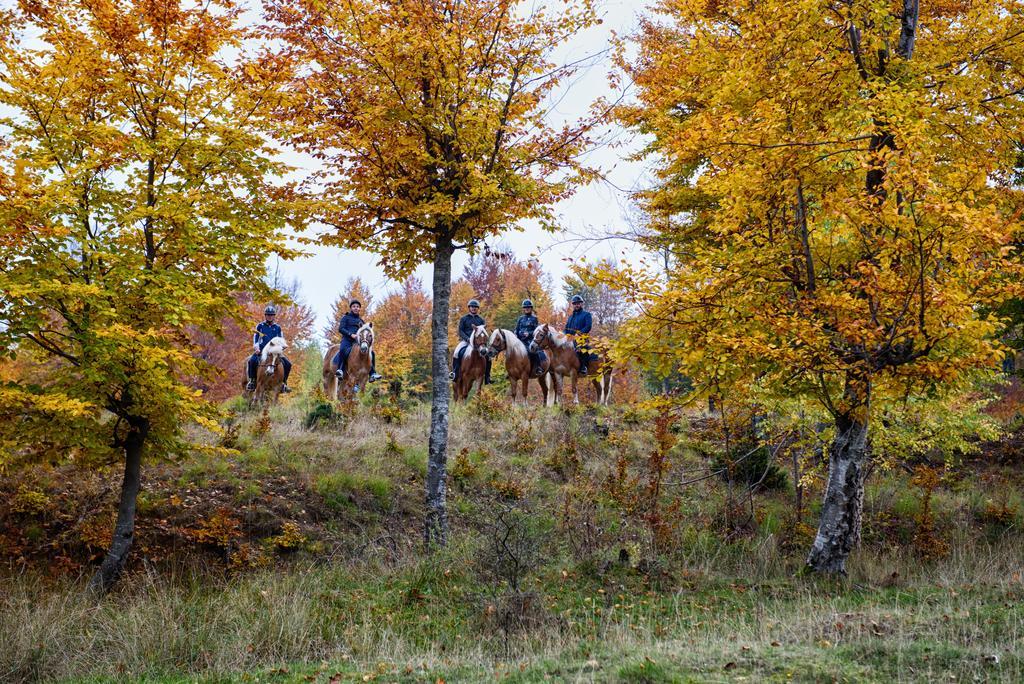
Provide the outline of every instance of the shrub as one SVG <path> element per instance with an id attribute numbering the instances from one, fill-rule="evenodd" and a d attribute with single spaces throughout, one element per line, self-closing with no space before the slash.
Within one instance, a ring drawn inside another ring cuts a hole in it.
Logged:
<path id="1" fill-rule="evenodd" d="M 335 410 L 333 403 L 323 400 L 317 400 L 304 419 L 303 424 L 306 429 L 311 430 L 328 425 L 338 420 L 339 416 Z"/>

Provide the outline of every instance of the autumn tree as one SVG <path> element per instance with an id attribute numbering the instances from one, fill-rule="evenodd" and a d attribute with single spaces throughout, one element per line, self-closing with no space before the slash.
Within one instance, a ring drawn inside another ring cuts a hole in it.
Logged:
<path id="1" fill-rule="evenodd" d="M 652 137 L 646 153 L 658 162 L 659 185 L 641 197 L 651 216 L 664 217 L 651 225 L 678 260 L 667 279 L 655 269 L 635 268 L 605 275 L 644 311 L 618 349 L 622 355 L 646 356 L 665 368 L 683 367 L 705 393 L 722 387 L 755 388 L 764 396 L 813 398 L 833 419 L 828 476 L 819 527 L 806 563 L 816 572 L 841 573 L 860 535 L 864 475 L 872 415 L 901 398 L 937 393 L 975 369 L 996 364 L 999 357 L 991 306 L 1016 287 L 1020 269 L 1006 258 L 1020 224 L 1012 178 L 1024 116 L 1024 23 L 1020 3 L 1010 0 L 977 3 L 858 0 L 831 3 L 770 0 L 738 7 L 724 3 L 662 2 L 657 17 L 644 21 L 637 40 L 638 55 L 623 67 L 638 89 L 636 102 L 619 110 L 623 123 Z"/>
<path id="2" fill-rule="evenodd" d="M 397 288 L 383 297 L 375 308 L 373 320 L 377 338 L 375 343 L 380 367 L 388 379 L 401 381 L 403 388 L 414 395 L 421 395 L 429 391 L 431 356 L 431 329 L 432 301 L 421 280 L 410 275 Z"/>
<path id="3" fill-rule="evenodd" d="M 524 299 L 529 299 L 534 303 L 535 311 L 543 320 L 547 320 L 554 315 L 547 277 L 538 261 L 532 259 L 524 261 L 517 259 L 511 251 L 486 249 L 482 253 L 473 256 L 464 267 L 462 280 L 469 284 L 476 297 L 480 300 L 484 308 L 483 314 L 490 327 L 512 329 L 521 313 L 521 304 Z"/>
<path id="4" fill-rule="evenodd" d="M 432 262 L 432 399 L 425 536 L 428 545 L 447 543 L 446 468 L 449 411 L 448 326 L 452 255 L 529 218 L 551 227 L 551 206 L 571 193 L 573 182 L 588 174 L 579 161 L 588 125 L 553 126 L 548 116 L 553 94 L 582 63 L 554 64 L 554 49 L 595 21 L 590 0 L 573 0 L 550 10 L 511 0 L 383 0 L 347 0 L 337 3 L 267 0 L 266 12 L 297 68 L 293 106 L 279 118 L 293 144 L 321 160 L 325 171 L 316 178 L 316 195 L 324 200 L 318 218 L 337 231 L 324 237 L 325 242 L 375 251 L 385 272 L 400 279 L 421 263 Z"/>
<path id="5" fill-rule="evenodd" d="M 0 140 L 0 177 L 0 287 L 0 348 L 35 359 L 49 369 L 44 383 L 3 388 L 5 411 L 13 393 L 17 412 L 28 419 L 4 421 L 30 450 L 34 419 L 52 416 L 47 439 L 64 441 L 71 454 L 87 454 L 86 463 L 122 461 L 124 473 L 111 547 L 91 582 L 93 590 L 108 591 L 121 573 L 134 536 L 136 503 L 144 454 L 171 455 L 185 450 L 181 426 L 197 423 L 216 429 L 213 409 L 186 381 L 205 372 L 189 341 L 189 327 L 209 328 L 239 310 L 233 293 L 250 288 L 261 300 L 271 296 L 263 284 L 268 256 L 287 253 L 282 236 L 290 194 L 269 181 L 285 170 L 273 160 L 261 125 L 276 92 L 273 62 L 225 58 L 237 54 L 245 35 L 238 25 L 239 9 L 227 0 L 194 5 L 168 0 L 69 0 L 63 3 L 25 3 L 0 17 Z"/>

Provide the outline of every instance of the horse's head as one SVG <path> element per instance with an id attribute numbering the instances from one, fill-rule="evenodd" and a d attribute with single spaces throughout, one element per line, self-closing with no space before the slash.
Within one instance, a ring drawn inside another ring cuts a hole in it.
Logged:
<path id="1" fill-rule="evenodd" d="M 356 340 L 358 343 L 362 354 L 368 353 L 373 344 L 374 338 L 372 323 L 367 323 L 358 330 L 356 334 Z"/>
<path id="2" fill-rule="evenodd" d="M 273 338 L 264 346 L 261 357 L 261 362 L 267 374 L 273 374 L 280 358 L 288 346 L 285 338 L 279 336 Z"/>
<path id="3" fill-rule="evenodd" d="M 506 351 L 508 347 L 504 333 L 500 328 L 493 331 L 490 337 L 488 354 L 491 358 L 495 358 L 501 351 Z"/>
<path id="4" fill-rule="evenodd" d="M 488 336 L 484 325 L 475 326 L 475 327 L 470 339 L 471 346 L 475 349 L 478 354 L 484 355 L 486 351 L 486 347 L 488 342 Z"/>
<path id="5" fill-rule="evenodd" d="M 529 349 L 531 353 L 536 353 L 541 349 L 549 346 L 549 339 L 550 333 L 549 324 L 546 323 L 539 326 L 535 329 L 533 338 L 530 344 Z"/>

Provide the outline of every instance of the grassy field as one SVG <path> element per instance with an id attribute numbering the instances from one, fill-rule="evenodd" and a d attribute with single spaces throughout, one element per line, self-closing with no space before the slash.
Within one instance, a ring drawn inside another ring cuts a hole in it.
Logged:
<path id="1" fill-rule="evenodd" d="M 137 542 L 130 573 L 116 593 L 99 603 L 84 598 L 82 578 L 101 549 L 118 475 L 115 467 L 91 477 L 69 465 L 19 472 L 4 479 L 0 525 L 7 568 L 0 595 L 0 681 L 576 681 L 591 682 L 765 681 L 1024 681 L 1023 538 L 1020 531 L 1020 473 L 1012 463 L 978 463 L 946 475 L 927 497 L 902 472 L 873 472 L 867 491 L 864 544 L 845 579 L 821 579 L 800 573 L 819 491 L 812 486 L 804 495 L 812 509 L 795 519 L 792 481 L 780 473 L 775 489 L 744 497 L 716 476 L 682 487 L 669 486 L 708 471 L 715 458 L 697 418 L 674 429 L 654 526 L 649 505 L 641 505 L 649 475 L 653 417 L 622 406 L 600 411 L 509 408 L 489 396 L 455 412 L 451 447 L 453 544 L 428 555 L 420 545 L 427 408 L 377 405 L 306 428 L 313 404 L 299 397 L 267 414 L 239 414 L 225 439 L 232 454 L 198 452 L 173 462 L 147 464 Z"/>

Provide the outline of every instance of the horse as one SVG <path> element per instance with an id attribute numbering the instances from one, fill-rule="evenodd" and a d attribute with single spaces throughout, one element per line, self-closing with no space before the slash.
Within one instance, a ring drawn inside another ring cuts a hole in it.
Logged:
<path id="1" fill-rule="evenodd" d="M 359 392 L 360 388 L 365 386 L 369 377 L 372 361 L 374 334 L 372 323 L 365 323 L 356 333 L 356 339 L 350 349 L 346 360 L 344 377 L 340 383 L 335 373 L 339 367 L 333 361 L 340 348 L 341 344 L 334 344 L 328 350 L 324 358 L 323 367 L 323 380 L 325 392 L 329 400 L 339 400 L 343 387 L 351 397 Z"/>
<path id="2" fill-rule="evenodd" d="M 260 362 L 257 370 L 255 388 L 250 399 L 250 405 L 276 402 L 279 392 L 284 380 L 284 366 L 280 360 L 288 346 L 285 338 L 279 336 L 271 339 L 264 347 L 261 353 Z"/>
<path id="3" fill-rule="evenodd" d="M 459 373 L 454 382 L 454 401 L 466 400 L 474 382 L 479 381 L 478 392 L 483 388 L 488 352 L 487 347 L 488 337 L 484 325 L 475 326 L 468 344 L 468 348 L 462 359 Z M 455 349 L 455 354 L 467 343 L 461 342 Z"/>
<path id="4" fill-rule="evenodd" d="M 580 365 L 574 344 L 574 337 L 552 330 L 550 324 L 545 323 L 536 328 L 530 350 L 545 349 L 550 359 L 549 373 L 553 382 L 548 406 L 560 403 L 562 388 L 562 378 L 568 375 L 571 379 L 573 399 L 575 403 L 579 403 L 577 383 Z M 611 378 L 612 370 L 603 354 L 588 365 L 588 374 L 594 384 L 599 404 L 608 404 L 612 382 Z"/>
<path id="5" fill-rule="evenodd" d="M 528 384 L 531 377 L 535 377 L 541 387 L 543 395 L 543 402 L 547 404 L 548 390 L 545 376 L 550 365 L 550 360 L 546 355 L 540 366 L 541 370 L 540 374 L 535 376 L 531 374 L 531 363 L 526 345 L 516 337 L 512 331 L 505 329 L 496 329 L 490 337 L 489 344 L 492 358 L 496 357 L 500 352 L 505 351 L 505 366 L 510 382 L 511 399 L 514 404 L 517 399 L 518 388 L 521 382 L 523 402 L 528 400 Z"/>

